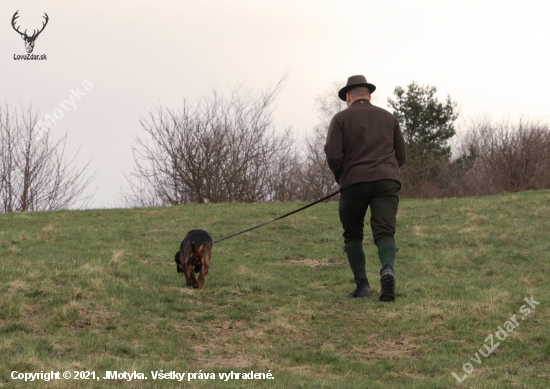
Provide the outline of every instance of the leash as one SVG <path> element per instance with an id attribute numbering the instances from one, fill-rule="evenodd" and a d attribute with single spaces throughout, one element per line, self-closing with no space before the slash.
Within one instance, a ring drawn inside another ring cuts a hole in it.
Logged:
<path id="1" fill-rule="evenodd" d="M 273 222 L 279 220 L 310 207 L 334 196 L 339 193 L 341 191 L 337 191 L 333 193 L 312 203 L 305 206 L 301 208 L 284 215 L 270 221 L 243 231 L 237 233 L 223 238 L 215 241 L 212 243 L 215 243 L 228 239 L 264 226 Z"/>

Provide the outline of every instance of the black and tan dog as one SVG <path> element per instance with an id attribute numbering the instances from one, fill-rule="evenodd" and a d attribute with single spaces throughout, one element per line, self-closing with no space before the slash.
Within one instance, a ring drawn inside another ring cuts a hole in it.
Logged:
<path id="1" fill-rule="evenodd" d="M 211 252 L 213 244 L 213 240 L 207 232 L 203 230 L 198 229 L 190 231 L 181 243 L 180 250 L 176 253 L 175 258 L 178 273 L 184 273 L 186 277 L 186 285 L 195 288 L 204 289 L 205 277 L 208 273 L 210 262 Z M 195 273 L 199 273 L 198 282 L 195 277 Z"/>

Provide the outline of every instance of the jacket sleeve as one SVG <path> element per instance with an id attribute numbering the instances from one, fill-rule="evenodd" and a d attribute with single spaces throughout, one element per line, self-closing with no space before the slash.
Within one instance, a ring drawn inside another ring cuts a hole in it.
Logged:
<path id="1" fill-rule="evenodd" d="M 400 168 L 405 164 L 407 157 L 406 146 L 403 135 L 398 122 L 396 119 L 395 123 L 394 138 L 394 145 L 395 155 Z"/>
<path id="2" fill-rule="evenodd" d="M 336 114 L 331 121 L 328 132 L 325 148 L 325 152 L 328 164 L 335 177 L 336 181 L 338 184 L 343 171 L 343 159 L 344 155 L 343 150 L 343 131 Z"/>

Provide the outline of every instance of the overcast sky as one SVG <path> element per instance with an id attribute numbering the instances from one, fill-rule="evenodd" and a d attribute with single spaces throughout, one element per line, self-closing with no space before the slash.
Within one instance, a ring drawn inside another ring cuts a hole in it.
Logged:
<path id="1" fill-rule="evenodd" d="M 373 103 L 389 110 L 386 103 L 397 85 L 405 87 L 413 81 L 436 86 L 440 100 L 448 94 L 459 103 L 461 117 L 474 117 L 489 112 L 495 119 L 518 118 L 522 113 L 534 118 L 547 118 L 549 114 L 550 66 L 550 1 L 467 0 L 333 1 L 286 0 L 114 1 L 22 1 L 2 0 L 0 4 L 0 96 L 2 104 L 32 106 L 43 115 L 60 108 L 60 101 L 70 100 L 71 90 L 80 86 L 80 100 L 75 98 L 76 108 L 64 113 L 53 129 L 56 136 L 68 131 L 68 152 L 73 153 L 80 147 L 79 161 L 83 163 L 91 158 L 90 169 L 95 172 L 93 207 L 111 207 L 123 181 L 122 170 L 132 170 L 131 137 L 140 134 L 139 119 L 160 102 L 176 109 L 184 97 L 194 101 L 214 87 L 222 92 L 239 83 L 259 91 L 275 83 L 289 70 L 286 86 L 274 104 L 277 123 L 291 125 L 299 136 L 309 132 L 317 121 L 314 98 L 327 89 L 334 80 L 345 80 L 351 75 L 362 74 L 377 87 Z M 14 61 L 14 54 L 25 54 L 24 40 L 11 28 L 11 18 L 19 10 L 18 27 L 31 31 L 41 26 L 44 11 L 49 15 L 49 23 L 37 39 L 33 54 L 47 54 L 46 61 Z M 88 92 L 81 85 L 86 79 L 94 86 Z"/>

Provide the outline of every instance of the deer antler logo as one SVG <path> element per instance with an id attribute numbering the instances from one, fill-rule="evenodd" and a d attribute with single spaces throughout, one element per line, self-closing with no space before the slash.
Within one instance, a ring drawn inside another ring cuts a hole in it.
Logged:
<path id="1" fill-rule="evenodd" d="M 17 11 L 13 16 L 11 24 L 15 31 L 18 32 L 25 41 L 25 45 L 27 53 L 32 53 L 33 49 L 34 49 L 35 41 L 39 35 L 44 29 L 48 22 L 49 18 L 45 12 L 45 23 L 44 21 L 42 27 L 39 31 L 33 30 L 33 36 L 27 36 L 27 30 L 22 33 L 16 26 L 16 19 L 19 18 L 18 11 Z"/>

